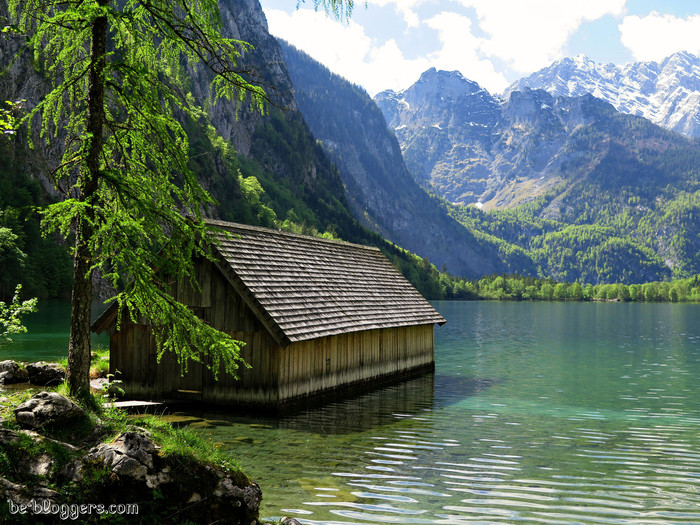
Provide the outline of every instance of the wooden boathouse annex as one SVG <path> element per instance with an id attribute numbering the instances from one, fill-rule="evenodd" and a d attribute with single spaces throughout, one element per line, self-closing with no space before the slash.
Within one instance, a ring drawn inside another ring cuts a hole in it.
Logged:
<path id="1" fill-rule="evenodd" d="M 174 359 L 167 354 L 157 364 L 154 340 L 148 325 L 133 323 L 123 314 L 121 326 L 116 326 L 116 307 L 108 308 L 92 326 L 97 333 L 107 331 L 110 336 L 110 367 L 112 374 L 119 370 L 122 387 L 130 398 L 155 400 L 184 398 L 219 404 L 275 409 L 300 399 L 351 385 L 371 384 L 384 380 L 434 369 L 434 326 L 446 321 L 397 270 L 377 248 L 305 236 L 274 230 L 212 220 L 210 224 L 225 232 L 216 234 L 215 263 L 204 259 L 196 263 L 196 273 L 201 290 L 179 285 L 175 291 L 177 299 L 190 307 L 207 323 L 243 342 L 242 356 L 251 368 L 240 368 L 238 381 L 221 371 L 217 381 L 205 366 L 191 362 L 183 377 Z"/>

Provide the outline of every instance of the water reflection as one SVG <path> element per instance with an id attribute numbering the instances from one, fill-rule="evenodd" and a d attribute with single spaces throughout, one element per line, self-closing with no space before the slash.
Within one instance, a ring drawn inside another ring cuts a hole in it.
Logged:
<path id="1" fill-rule="evenodd" d="M 323 435 L 357 433 L 388 425 L 404 417 L 412 417 L 416 414 L 457 403 L 468 397 L 484 391 L 496 381 L 486 379 L 441 375 L 427 373 L 418 377 L 379 388 L 367 393 L 335 400 L 331 397 L 313 401 L 310 407 L 298 406 L 278 417 L 259 416 L 255 418 L 256 424 L 278 429 L 289 429 Z M 235 416 L 229 411 L 210 408 L 206 410 L 197 410 L 191 408 L 184 413 L 204 421 L 228 421 L 245 422 L 250 416 Z"/>

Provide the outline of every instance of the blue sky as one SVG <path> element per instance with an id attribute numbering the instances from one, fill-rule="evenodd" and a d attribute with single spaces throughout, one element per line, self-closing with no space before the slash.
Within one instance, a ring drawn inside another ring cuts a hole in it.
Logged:
<path id="1" fill-rule="evenodd" d="M 294 0 L 261 0 L 271 32 L 303 50 L 333 71 L 362 86 L 372 95 L 384 89 L 406 89 L 429 67 L 448 70 L 458 70 L 467 78 L 477 82 L 493 93 L 500 93 L 512 82 L 564 57 L 585 54 L 597 62 L 621 65 L 636 61 L 658 61 L 675 52 L 685 50 L 700 56 L 700 0 L 456 0 L 366 0 L 358 0 L 350 20 L 341 22 L 313 9 L 313 0 L 298 3 Z"/>

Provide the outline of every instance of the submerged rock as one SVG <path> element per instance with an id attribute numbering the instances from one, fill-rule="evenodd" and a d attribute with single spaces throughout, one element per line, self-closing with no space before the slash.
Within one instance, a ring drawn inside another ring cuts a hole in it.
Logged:
<path id="1" fill-rule="evenodd" d="M 86 415 L 85 411 L 79 406 L 69 399 L 55 392 L 40 392 L 27 401 L 21 404 L 14 409 L 15 416 L 18 423 L 22 426 L 34 429 L 39 429 L 49 425 L 59 425 L 73 422 L 73 421 Z"/>

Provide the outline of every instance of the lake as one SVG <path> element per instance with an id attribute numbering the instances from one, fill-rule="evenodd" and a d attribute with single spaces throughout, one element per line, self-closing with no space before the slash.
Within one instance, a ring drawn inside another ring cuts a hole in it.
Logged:
<path id="1" fill-rule="evenodd" d="M 54 300 L 50 301 L 39 301 L 37 312 L 30 314 L 23 318 L 23 322 L 27 328 L 27 333 L 12 336 L 13 342 L 0 346 L 0 360 L 7 359 L 13 359 L 21 361 L 54 361 L 68 356 L 68 351 L 70 320 L 70 300 Z M 106 334 L 98 335 L 92 334 L 92 344 L 95 349 L 99 344 L 108 348 L 109 338 Z M 101 301 L 94 301 L 92 305 L 92 319 L 93 321 L 107 308 Z"/>
<path id="2" fill-rule="evenodd" d="M 700 305 L 591 303 L 435 302 L 448 324 L 436 328 L 436 372 L 416 379 L 278 419 L 244 416 L 224 412 L 190 413 L 205 419 L 196 431 L 231 454 L 263 489 L 262 517 L 294 516 L 305 524 L 345 524 L 580 523 L 603 524 L 700 523 Z"/>
<path id="3" fill-rule="evenodd" d="M 264 498 L 261 515 L 269 518 L 290 515 L 307 524 L 393 523 L 422 524 L 503 523 L 700 523 L 700 305 L 592 303 L 436 302 L 436 306 L 449 322 L 436 330 L 436 373 L 432 375 L 278 420 L 233 417 L 220 414 L 196 414 L 219 421 L 199 432 L 231 453 L 262 487 Z"/>

